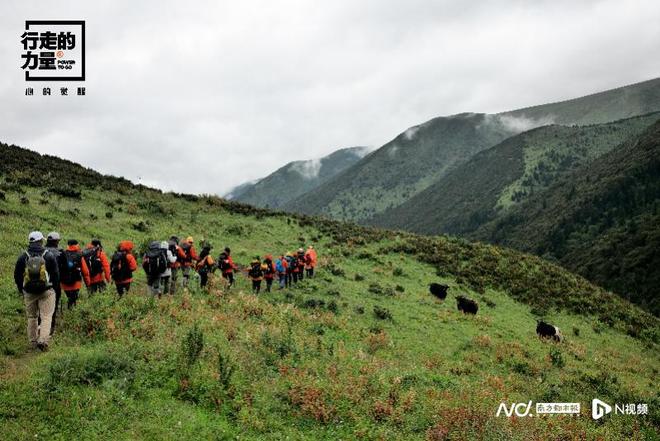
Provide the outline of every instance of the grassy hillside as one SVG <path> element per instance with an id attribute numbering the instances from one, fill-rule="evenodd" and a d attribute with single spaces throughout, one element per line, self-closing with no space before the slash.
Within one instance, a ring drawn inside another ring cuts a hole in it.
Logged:
<path id="1" fill-rule="evenodd" d="M 548 119 L 555 124 L 566 125 L 576 124 L 581 125 L 599 124 L 653 112 L 660 110 L 660 78 L 650 80 L 617 88 L 570 100 L 520 109 L 500 114 L 513 117 L 533 120 Z"/>
<path id="2" fill-rule="evenodd" d="M 660 159 L 660 122 L 657 122 L 642 135 L 628 142 L 561 179 L 547 191 L 532 198 L 503 217 L 486 225 L 475 233 L 474 237 L 533 252 L 558 261 L 566 267 L 644 306 L 656 314 L 660 314 L 659 290 L 660 276 L 660 258 L 658 254 L 660 247 Z"/>
<path id="3" fill-rule="evenodd" d="M 461 114 L 453 116 L 437 118 L 407 130 L 379 149 L 324 184 L 285 205 L 288 210 L 311 214 L 323 214 L 337 219 L 354 220 L 363 220 L 389 208 L 400 204 L 424 189 L 434 181 L 443 176 L 454 167 L 464 162 L 476 153 L 506 138 L 514 133 L 496 119 L 488 118 L 483 114 Z"/>
<path id="4" fill-rule="evenodd" d="M 310 214 L 323 214 L 337 219 L 363 221 L 400 205 L 417 195 L 480 152 L 497 144 L 508 137 L 547 124 L 572 125 L 600 124 L 634 116 L 660 111 L 660 78 L 649 81 L 562 102 L 542 105 L 493 115 L 468 113 L 435 119 L 421 125 L 409 129 L 333 179 L 285 205 L 288 210 Z"/>
<path id="5" fill-rule="evenodd" d="M 369 151 L 366 147 L 352 147 L 338 150 L 320 159 L 291 162 L 264 178 L 252 184 L 244 184 L 231 191 L 230 199 L 265 208 L 280 208 L 288 202 L 320 185 L 357 162 Z"/>
<path id="6" fill-rule="evenodd" d="M 525 201 L 533 194 L 541 193 L 553 183 L 631 138 L 638 136 L 660 118 L 660 112 L 622 120 L 611 123 L 587 126 L 544 126 L 510 138 L 495 146 L 478 154 L 405 203 L 375 217 L 368 223 L 390 228 L 399 228 L 426 234 L 449 234 L 468 235 L 486 223 L 505 216 L 512 207 Z"/>
<path id="7" fill-rule="evenodd" d="M 0 418 L 3 439 L 49 438 L 58 439 L 425 439 L 650 439 L 659 435 L 657 368 L 660 362 L 658 319 L 553 264 L 514 251 L 442 237 L 425 237 L 366 228 L 326 220 L 263 210 L 216 198 L 166 194 L 102 176 L 70 163 L 1 144 L 0 217 L 3 227 L 0 263 Z M 229 293 L 214 279 L 209 293 L 196 289 L 157 301 L 147 297 L 142 273 L 130 295 L 118 301 L 110 292 L 90 298 L 84 294 L 78 309 L 67 313 L 48 354 L 26 352 L 24 307 L 12 284 L 11 270 L 29 229 L 58 230 L 67 238 L 100 237 L 107 247 L 126 237 L 140 244 L 175 233 L 208 240 L 218 249 L 230 244 L 237 261 L 245 264 L 253 255 L 290 249 L 313 242 L 321 255 L 318 276 L 291 290 L 253 297 L 243 276 Z M 582 416 L 575 418 L 496 418 L 498 403 L 533 400 L 582 402 Z M 650 416 L 610 416 L 597 423 L 591 420 L 587 403 L 595 396 L 610 402 L 648 402 Z M 563 328 L 567 341 L 557 344 L 541 341 L 534 335 L 535 319 L 542 316 Z M 461 293 L 480 301 L 479 315 L 466 317 L 455 310 L 455 296 Z M 451 286 L 449 298 L 443 303 L 428 295 L 428 282 L 441 281 Z"/>

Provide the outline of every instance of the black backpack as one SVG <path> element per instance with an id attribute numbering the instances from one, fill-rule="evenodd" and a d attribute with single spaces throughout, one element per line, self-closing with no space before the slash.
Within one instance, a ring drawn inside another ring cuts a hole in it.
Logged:
<path id="1" fill-rule="evenodd" d="M 265 262 L 266 266 L 265 275 L 271 275 L 275 273 L 275 269 L 274 265 L 272 261 L 267 261 Z"/>
<path id="2" fill-rule="evenodd" d="M 255 278 L 259 278 L 263 276 L 263 271 L 261 267 L 261 263 L 254 263 L 249 271 L 249 276 Z"/>
<path id="3" fill-rule="evenodd" d="M 228 257 L 225 253 L 221 253 L 218 259 L 218 266 L 220 270 L 224 272 L 230 269 L 231 269 L 231 265 L 230 265 Z"/>
<path id="4" fill-rule="evenodd" d="M 156 277 L 167 270 L 168 264 L 166 250 L 160 248 L 160 242 L 155 241 L 150 244 L 146 253 L 143 259 L 143 268 L 148 276 L 152 277 Z"/>
<path id="5" fill-rule="evenodd" d="M 131 277 L 131 271 L 127 259 L 127 253 L 124 251 L 116 251 L 112 257 L 110 266 L 111 270 L 111 276 L 116 282 L 125 280 Z"/>
<path id="6" fill-rule="evenodd" d="M 93 277 L 103 272 L 103 265 L 100 256 L 101 248 L 97 246 L 96 247 L 88 248 L 82 252 L 82 256 L 85 260 L 90 273 L 90 276 Z"/>
<path id="7" fill-rule="evenodd" d="M 74 284 L 82 279 L 81 266 L 82 259 L 83 257 L 82 252 L 66 250 L 63 254 L 64 258 L 62 259 L 61 272 L 60 276 L 61 278 L 61 282 L 68 285 Z"/>

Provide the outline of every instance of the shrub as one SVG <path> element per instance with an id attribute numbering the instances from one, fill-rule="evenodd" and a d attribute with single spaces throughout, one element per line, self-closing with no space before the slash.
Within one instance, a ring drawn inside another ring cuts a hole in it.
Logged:
<path id="1" fill-rule="evenodd" d="M 79 351 L 61 356 L 50 363 L 46 380 L 46 389 L 56 389 L 68 385 L 83 385 L 96 386 L 107 380 L 120 380 L 129 385 L 135 378 L 135 361 L 124 353 L 118 353 L 101 350 L 90 352 Z"/>
<path id="2" fill-rule="evenodd" d="M 363 275 L 356 273 L 354 277 L 354 280 L 358 282 L 366 280 L 365 279 L 365 277 Z"/>
<path id="3" fill-rule="evenodd" d="M 28 198 L 24 196 L 23 195 L 20 199 L 20 203 L 24 205 L 28 205 L 30 202 Z"/>
<path id="4" fill-rule="evenodd" d="M 386 308 L 385 308 L 378 305 L 374 306 L 373 311 L 376 317 L 377 318 L 381 320 L 391 320 L 392 318 L 391 312 Z"/>
<path id="5" fill-rule="evenodd" d="M 218 382 L 220 386 L 223 391 L 227 391 L 231 384 L 231 379 L 235 371 L 235 367 L 230 360 L 219 351 L 217 360 L 217 364 Z"/>
<path id="6" fill-rule="evenodd" d="M 565 366 L 565 360 L 564 360 L 562 352 L 557 348 L 552 348 L 549 354 L 550 359 L 552 363 L 555 367 L 562 368 Z"/>
<path id="7" fill-rule="evenodd" d="M 149 227 L 148 223 L 142 220 L 137 223 L 132 224 L 132 228 L 140 232 L 147 232 L 149 231 Z"/>
<path id="8" fill-rule="evenodd" d="M 400 285 L 396 285 L 395 290 L 396 292 L 403 293 L 405 292 L 405 288 L 404 287 Z"/>
<path id="9" fill-rule="evenodd" d="M 108 219 L 112 219 L 113 217 L 113 213 L 111 212 L 107 212 L 106 211 L 105 216 Z"/>
<path id="10" fill-rule="evenodd" d="M 400 277 L 400 276 L 404 276 L 404 272 L 402 268 L 398 267 L 395 267 L 393 271 L 393 276 Z"/>
<path id="11" fill-rule="evenodd" d="M 357 306 L 355 309 L 356 313 L 359 314 L 364 314 L 365 310 L 366 309 L 362 306 Z"/>

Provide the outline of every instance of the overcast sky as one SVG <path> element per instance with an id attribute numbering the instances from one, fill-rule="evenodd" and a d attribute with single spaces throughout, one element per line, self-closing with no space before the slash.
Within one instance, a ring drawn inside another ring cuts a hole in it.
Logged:
<path id="1" fill-rule="evenodd" d="M 2 0 L 0 10 L 0 140 L 70 159 L 98 170 L 168 190 L 202 193 L 222 193 L 242 182 L 264 176 L 291 160 L 319 157 L 339 148 L 358 145 L 380 146 L 405 129 L 437 116 L 469 111 L 496 112 L 575 97 L 660 76 L 660 1 L 440 1 L 436 0 L 220 1 L 66 1 Z M 20 37 L 26 19 L 86 19 L 87 96 L 24 96 L 26 84 L 22 70 Z"/>

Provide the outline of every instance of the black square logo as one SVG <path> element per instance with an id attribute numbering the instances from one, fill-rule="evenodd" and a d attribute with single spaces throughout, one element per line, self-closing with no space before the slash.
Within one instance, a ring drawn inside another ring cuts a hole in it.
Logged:
<path id="1" fill-rule="evenodd" d="M 85 81 L 85 21 L 79 20 L 26 20 L 24 32 L 21 36 L 21 43 L 23 50 L 21 58 L 26 81 Z"/>

